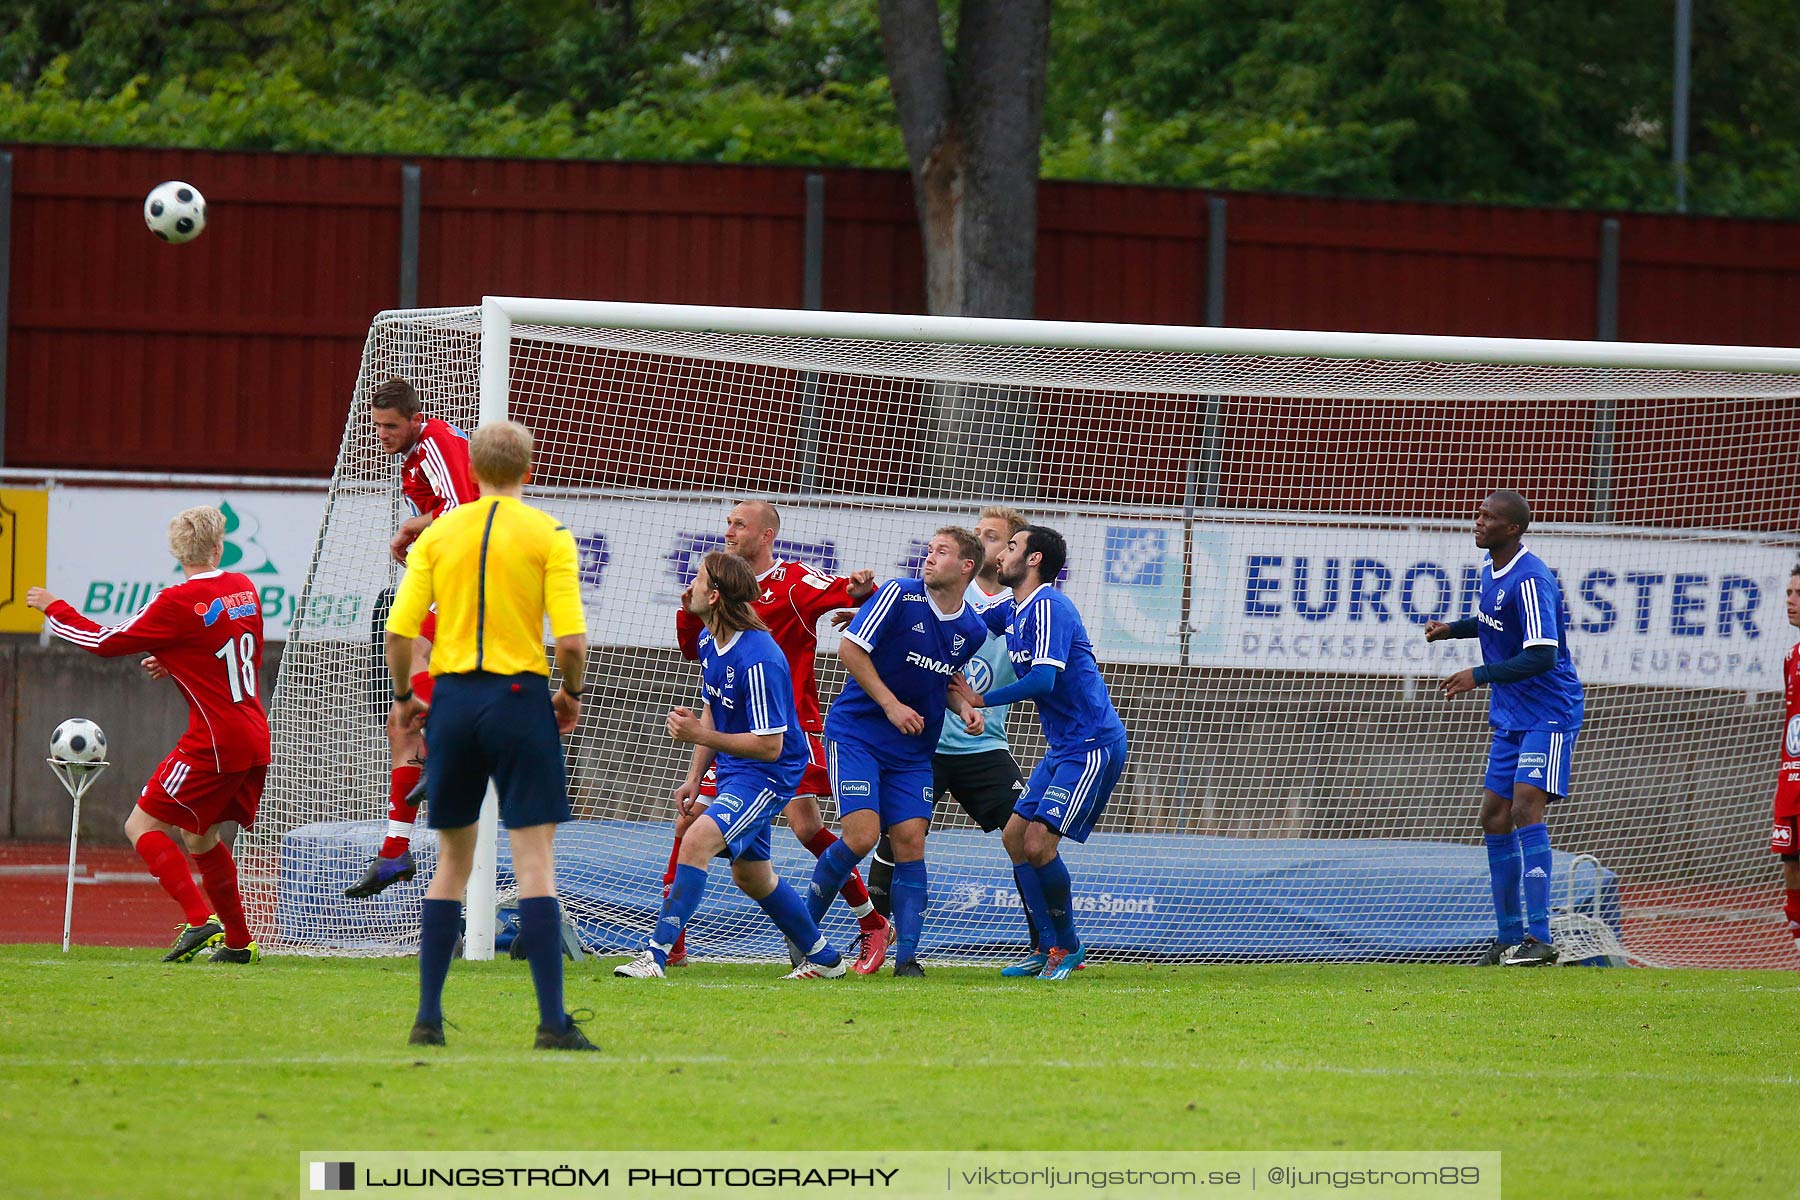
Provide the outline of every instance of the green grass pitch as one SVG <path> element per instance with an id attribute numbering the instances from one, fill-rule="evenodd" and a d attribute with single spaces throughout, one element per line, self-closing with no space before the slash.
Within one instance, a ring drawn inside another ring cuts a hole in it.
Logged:
<path id="1" fill-rule="evenodd" d="M 588 1029 L 606 1053 L 574 1056 L 530 1051 L 536 1009 L 523 963 L 455 964 L 446 995 L 450 1045 L 425 1051 L 405 1046 L 415 995 L 414 961 L 272 958 L 255 967 L 163 966 L 155 951 L 0 946 L 0 1143 L 8 1196 L 292 1196 L 298 1152 L 307 1149 L 615 1149 L 636 1148 L 1428 1150 L 1502 1150 L 1508 1197 L 1768 1197 L 1800 1195 L 1795 1034 L 1800 982 L 1792 973 L 1354 966 L 1095 966 L 1061 985 L 998 978 L 992 970 L 940 968 L 904 986 L 888 976 L 802 984 L 778 982 L 776 967 L 696 964 L 665 982 L 612 980 L 592 961 L 569 970 L 568 1003 L 596 1010 Z"/>

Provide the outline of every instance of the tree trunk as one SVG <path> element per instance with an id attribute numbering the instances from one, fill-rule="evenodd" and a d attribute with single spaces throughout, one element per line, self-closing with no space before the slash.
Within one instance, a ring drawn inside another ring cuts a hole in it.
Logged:
<path id="1" fill-rule="evenodd" d="M 927 311 L 935 315 L 1030 317 L 1034 313 L 1037 186 L 1050 12 L 1049 0 L 964 0 L 953 61 L 943 45 L 937 0 L 881 0 L 881 19 L 890 79 L 910 165 L 925 254 Z M 932 390 L 935 477 L 926 488 L 938 494 L 1023 501 L 1036 492 L 1035 393 L 1004 388 L 938 384 Z"/>

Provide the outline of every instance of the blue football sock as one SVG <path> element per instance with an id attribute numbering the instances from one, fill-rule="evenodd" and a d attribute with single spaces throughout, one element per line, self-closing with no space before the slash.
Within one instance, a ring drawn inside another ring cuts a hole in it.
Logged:
<path id="1" fill-rule="evenodd" d="M 860 858 L 843 839 L 838 839 L 817 859 L 805 903 L 815 925 L 824 917 L 832 902 L 856 868 Z"/>
<path id="2" fill-rule="evenodd" d="M 1046 933 L 1052 928 L 1043 892 L 1036 869 L 1028 863 L 1020 863 L 1013 866 L 1014 879 L 1025 911 L 1028 929 L 1033 938 L 1032 947 L 1034 951 L 1049 949 L 1044 943 Z"/>
<path id="3" fill-rule="evenodd" d="M 1488 834 L 1484 835 L 1488 855 L 1492 901 L 1495 914 L 1498 940 L 1502 945 L 1514 945 L 1523 941 L 1525 933 L 1521 891 L 1523 870 L 1519 835 L 1515 832 L 1501 835 Z"/>
<path id="4" fill-rule="evenodd" d="M 1065 864 L 1059 854 L 1044 866 L 1035 868 L 1043 894 L 1046 911 L 1055 934 L 1056 945 L 1068 952 L 1080 947 L 1072 912 L 1072 882 Z"/>
<path id="5" fill-rule="evenodd" d="M 895 863 L 893 875 L 893 920 L 896 932 L 895 954 L 897 962 L 906 962 L 917 958 L 924 914 L 928 901 L 927 869 L 923 860 Z"/>
<path id="6" fill-rule="evenodd" d="M 457 938 L 461 930 L 462 906 L 459 901 L 425 899 L 422 903 L 419 959 L 420 997 L 416 1022 L 432 1025 L 441 1025 L 443 1021 L 441 997 Z"/>
<path id="7" fill-rule="evenodd" d="M 678 864 L 669 896 L 664 902 L 660 918 L 650 938 L 650 948 L 659 966 L 666 966 L 669 952 L 697 908 L 707 884 L 708 874 L 704 869 L 683 864 Z"/>
<path id="8" fill-rule="evenodd" d="M 784 935 L 802 948 L 809 960 L 823 966 L 835 966 L 842 958 L 820 932 L 816 922 L 808 913 L 807 905 L 796 891 L 784 881 L 778 879 L 774 890 L 759 900 L 759 904 Z"/>
<path id="9" fill-rule="evenodd" d="M 1549 920 L 1552 855 L 1549 835 L 1546 824 L 1539 822 L 1519 828 L 1518 836 L 1523 868 L 1523 893 L 1527 930 L 1530 936 L 1543 943 L 1551 942 Z"/>
<path id="10" fill-rule="evenodd" d="M 561 931 L 562 918 L 559 902 L 555 896 L 521 897 L 518 902 L 519 926 L 518 937 L 524 940 L 526 956 L 532 976 L 540 1011 L 540 1027 L 557 1033 L 566 1029 L 566 1015 L 563 1004 L 563 953 Z"/>

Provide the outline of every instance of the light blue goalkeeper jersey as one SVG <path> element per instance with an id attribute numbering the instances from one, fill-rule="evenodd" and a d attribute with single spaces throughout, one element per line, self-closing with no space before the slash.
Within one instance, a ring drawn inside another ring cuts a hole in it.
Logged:
<path id="1" fill-rule="evenodd" d="M 983 709 L 986 723 L 984 733 L 978 736 L 968 735 L 961 721 L 953 716 L 946 719 L 936 753 L 950 755 L 963 755 L 1010 749 L 1005 726 L 1010 705 Z M 976 692 L 985 693 L 1014 682 L 1016 678 L 1004 635 L 990 635 L 977 654 L 964 668 L 965 675 Z M 972 581 L 965 594 L 967 603 L 979 610 L 1011 598 L 1011 590 L 1004 588 L 991 595 L 982 590 L 978 581 Z"/>

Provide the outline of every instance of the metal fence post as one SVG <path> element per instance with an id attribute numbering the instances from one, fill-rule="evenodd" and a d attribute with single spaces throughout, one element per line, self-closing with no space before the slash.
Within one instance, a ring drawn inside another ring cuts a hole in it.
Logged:
<path id="1" fill-rule="evenodd" d="M 823 308 L 824 199 L 825 181 L 823 174 L 809 173 L 805 178 L 805 191 L 802 304 L 806 310 L 817 311 Z M 803 496 L 817 491 L 819 444 L 818 375 L 814 372 L 804 372 L 800 380 L 800 414 L 798 440 L 798 489 Z"/>
<path id="2" fill-rule="evenodd" d="M 1604 394 L 1595 402 L 1592 456 L 1592 501 L 1593 519 L 1599 523 L 1610 523 L 1614 518 L 1613 477 L 1616 418 L 1616 398 Z M 1601 341 L 1616 341 L 1618 337 L 1618 311 L 1620 224 L 1618 218 L 1606 218 L 1601 222 L 1598 270 L 1597 313 L 1595 339 Z"/>
<path id="3" fill-rule="evenodd" d="M 1206 262 L 1206 298 L 1205 321 L 1208 326 L 1221 327 L 1226 324 L 1227 203 L 1223 197 L 1212 196 L 1208 200 L 1208 244 Z M 1202 438 L 1200 505 L 1209 508 L 1218 506 L 1220 491 L 1222 397 L 1210 394 L 1206 399 Z"/>
<path id="4" fill-rule="evenodd" d="M 398 308 L 409 309 L 418 307 L 421 170 L 417 164 L 405 163 L 401 168 L 402 189 L 400 215 L 399 282 Z"/>

